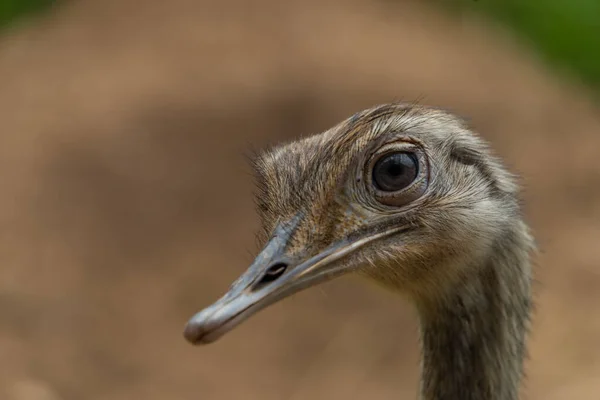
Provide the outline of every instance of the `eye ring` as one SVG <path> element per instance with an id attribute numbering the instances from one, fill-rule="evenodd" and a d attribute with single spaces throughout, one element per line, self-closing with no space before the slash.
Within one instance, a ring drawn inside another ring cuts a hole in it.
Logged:
<path id="1" fill-rule="evenodd" d="M 419 198 L 425 193 L 429 183 L 429 164 L 424 150 L 419 144 L 411 142 L 393 143 L 380 149 L 371 158 L 365 167 L 365 182 L 367 186 L 367 190 L 376 201 L 382 205 L 396 208 L 402 207 Z M 392 173 L 387 179 L 381 175 L 376 176 L 377 170 Z"/>

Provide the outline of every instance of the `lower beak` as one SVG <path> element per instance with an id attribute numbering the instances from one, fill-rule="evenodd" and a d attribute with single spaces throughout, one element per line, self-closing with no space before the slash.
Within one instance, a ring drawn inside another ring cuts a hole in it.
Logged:
<path id="1" fill-rule="evenodd" d="M 280 300 L 304 289 L 332 279 L 347 272 L 350 268 L 341 263 L 335 262 L 369 242 L 402 230 L 398 227 L 364 238 L 341 241 L 329 247 L 321 253 L 307 259 L 298 261 L 286 256 L 285 251 L 291 235 L 298 223 L 298 217 L 277 227 L 271 239 L 245 273 L 233 283 L 230 289 L 222 298 L 193 316 L 187 323 L 184 333 L 185 338 L 193 344 L 207 344 L 215 341 L 223 335 L 257 312 Z"/>

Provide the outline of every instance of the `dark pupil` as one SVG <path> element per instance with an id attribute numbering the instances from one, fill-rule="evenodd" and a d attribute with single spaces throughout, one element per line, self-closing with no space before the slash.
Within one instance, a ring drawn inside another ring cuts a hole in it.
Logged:
<path id="1" fill-rule="evenodd" d="M 393 191 L 397 191 L 407 187 L 412 183 L 417 176 L 418 172 L 418 163 L 415 155 L 411 153 L 394 153 L 383 157 L 377 161 L 373 169 L 373 181 L 377 189 L 388 192 Z"/>

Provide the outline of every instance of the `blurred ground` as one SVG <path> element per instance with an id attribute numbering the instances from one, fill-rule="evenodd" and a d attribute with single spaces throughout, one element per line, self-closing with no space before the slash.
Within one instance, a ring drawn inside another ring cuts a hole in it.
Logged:
<path id="1" fill-rule="evenodd" d="M 532 58 L 476 21 L 454 21 L 408 2 L 286 2 L 192 1 L 74 0 L 42 20 L 20 25 L 0 38 L 0 184 L 0 360 L 0 398 L 9 400 L 240 399 L 363 399 L 416 398 L 418 374 L 416 319 L 408 306 L 394 296 L 348 278 L 305 292 L 261 313 L 211 347 L 193 348 L 182 339 L 183 325 L 192 314 L 218 297 L 249 263 L 256 248 L 253 233 L 257 226 L 251 198 L 251 181 L 245 155 L 249 149 L 325 129 L 361 108 L 401 98 L 447 107 L 469 118 L 513 169 L 523 175 L 527 216 L 535 231 L 542 252 L 537 259 L 538 301 L 525 394 L 528 399 L 596 398 L 600 388 L 600 315 L 597 311 L 600 300 L 600 163 L 598 157 L 600 114 L 581 90 L 556 81 Z"/>

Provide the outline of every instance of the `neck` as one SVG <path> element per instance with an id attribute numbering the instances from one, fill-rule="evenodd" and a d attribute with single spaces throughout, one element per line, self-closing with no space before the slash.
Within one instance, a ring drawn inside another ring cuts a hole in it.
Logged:
<path id="1" fill-rule="evenodd" d="M 526 336 L 531 305 L 529 251 L 531 246 L 529 236 L 525 233 L 512 232 L 498 243 L 492 251 L 493 255 L 476 267 L 478 273 L 462 282 L 429 310 L 420 312 L 423 350 L 423 374 L 421 392 L 422 400 L 518 400 L 519 387 L 522 375 Z"/>

